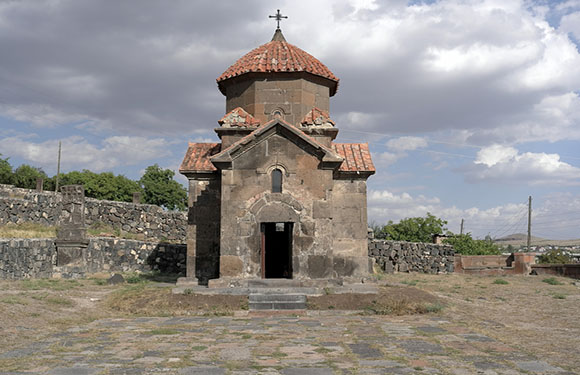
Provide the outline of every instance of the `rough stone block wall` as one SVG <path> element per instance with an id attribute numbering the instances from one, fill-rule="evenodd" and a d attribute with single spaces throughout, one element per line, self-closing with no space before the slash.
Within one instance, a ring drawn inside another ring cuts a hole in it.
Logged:
<path id="1" fill-rule="evenodd" d="M 61 201 L 60 196 L 52 192 L 38 192 L 34 190 L 16 188 L 11 185 L 4 185 L 0 184 L 0 224 L 32 222 L 48 226 L 53 226 L 57 225 L 61 209 Z"/>
<path id="2" fill-rule="evenodd" d="M 56 264 L 56 248 L 53 239 L 0 239 L 0 279 L 44 278 L 52 277 L 53 265 Z"/>
<path id="3" fill-rule="evenodd" d="M 85 221 L 87 226 L 101 222 L 116 229 L 129 233 L 143 235 L 144 239 L 166 240 L 175 242 L 186 243 L 187 212 L 177 211 L 167 211 L 160 207 L 153 205 L 109 201 L 86 198 L 85 203 Z M 30 222 L 50 226 L 57 226 L 62 208 L 62 196 L 53 192 L 37 192 L 33 190 L 16 188 L 10 185 L 0 185 L 0 224 Z"/>
<path id="4" fill-rule="evenodd" d="M 424 243 L 417 243 L 369 239 L 368 246 L 368 251 L 369 257 L 373 258 L 380 269 L 387 273 L 400 272 L 414 272 L 427 273 L 431 274 L 453 272 L 454 268 L 454 251 L 451 245 Z"/>
<path id="5" fill-rule="evenodd" d="M 128 272 L 157 270 L 163 273 L 185 274 L 186 245 L 172 244 L 108 238 L 92 238 L 87 248 L 83 250 L 82 261 L 79 265 L 56 267 L 56 249 L 53 239 L 0 239 L 0 279 L 44 278 L 55 277 L 70 278 L 83 277 L 88 274 L 100 272 Z"/>

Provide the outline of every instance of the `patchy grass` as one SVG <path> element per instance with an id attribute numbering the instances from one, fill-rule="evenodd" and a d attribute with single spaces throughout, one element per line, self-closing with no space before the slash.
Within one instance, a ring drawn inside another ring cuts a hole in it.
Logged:
<path id="1" fill-rule="evenodd" d="M 240 310 L 247 304 L 247 296 L 220 295 L 172 294 L 170 287 L 160 287 L 154 283 L 148 283 L 125 284 L 110 294 L 104 303 L 110 309 L 126 316 L 179 316 L 197 314 L 212 316 L 222 316 L 233 315 L 233 311 Z"/>
<path id="2" fill-rule="evenodd" d="M 55 238 L 56 236 L 57 227 L 53 226 L 46 226 L 41 224 L 31 223 L 23 223 L 17 224 L 13 223 L 9 223 L 4 225 L 0 225 L 0 238 Z"/>
<path id="3" fill-rule="evenodd" d="M 503 279 L 495 279 L 493 282 L 493 284 L 502 285 L 507 285 L 510 283 L 507 280 Z"/>
<path id="4" fill-rule="evenodd" d="M 127 239 L 136 240 L 145 240 L 145 235 L 126 232 L 120 228 L 116 228 L 108 224 L 101 222 L 96 222 L 87 227 L 87 234 L 92 237 L 111 237 Z"/>
<path id="5" fill-rule="evenodd" d="M 154 329 L 148 332 L 146 332 L 146 334 L 151 335 L 174 335 L 182 333 L 178 330 L 166 328 L 160 328 L 158 329 Z"/>
<path id="6" fill-rule="evenodd" d="M 556 299 L 566 299 L 566 295 L 558 293 L 554 294 L 553 293 L 553 298 Z"/>
<path id="7" fill-rule="evenodd" d="M 28 301 L 22 297 L 20 296 L 8 296 L 0 298 L 0 303 L 10 304 L 27 305 L 28 303 Z"/>
<path id="8" fill-rule="evenodd" d="M 19 281 L 21 288 L 27 290 L 43 290 L 45 289 L 57 291 L 64 291 L 79 287 L 82 285 L 79 281 L 75 280 L 49 279 L 28 279 Z"/>
<path id="9" fill-rule="evenodd" d="M 541 281 L 550 285 L 563 285 L 565 284 L 559 281 L 554 277 L 549 277 L 551 278 L 546 278 Z"/>

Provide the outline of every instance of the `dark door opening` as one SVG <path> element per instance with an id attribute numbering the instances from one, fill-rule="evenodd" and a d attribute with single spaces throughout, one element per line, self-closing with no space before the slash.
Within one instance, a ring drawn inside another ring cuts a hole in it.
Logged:
<path id="1" fill-rule="evenodd" d="M 262 278 L 292 278 L 292 231 L 293 223 L 261 223 L 262 241 Z"/>

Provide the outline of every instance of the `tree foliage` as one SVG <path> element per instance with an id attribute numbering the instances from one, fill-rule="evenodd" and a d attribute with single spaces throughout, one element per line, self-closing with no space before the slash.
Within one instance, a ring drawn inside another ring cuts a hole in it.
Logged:
<path id="1" fill-rule="evenodd" d="M 133 192 L 139 192 L 142 190 L 138 182 L 129 179 L 122 175 L 115 175 L 111 172 L 95 173 L 88 170 L 84 170 L 81 172 L 75 170 L 60 176 L 60 186 L 77 184 L 84 186 L 86 196 L 97 199 L 130 202 L 132 201 Z"/>
<path id="2" fill-rule="evenodd" d="M 13 174 L 12 167 L 9 162 L 8 160 L 9 158 L 4 159 L 0 157 L 0 184 L 12 184 Z M 1 157 L 3 155 L 1 154 L 0 154 Z"/>
<path id="3" fill-rule="evenodd" d="M 173 209 L 184 210 L 187 206 L 187 193 L 185 188 L 179 183 L 173 179 L 174 175 L 173 171 L 169 169 L 163 169 L 156 164 L 146 168 L 145 172 L 139 181 L 144 191 L 144 202 L 161 206 L 173 210 Z"/>
<path id="4" fill-rule="evenodd" d="M 455 251 L 455 253 L 465 255 L 500 255 L 501 253 L 500 248 L 489 238 L 482 240 L 473 239 L 470 233 L 466 233 L 468 234 L 454 235 L 442 241 L 452 245 Z"/>
<path id="5" fill-rule="evenodd" d="M 573 257 L 572 257 L 561 249 L 553 249 L 543 254 L 538 257 L 538 262 L 542 264 L 569 264 L 575 262 Z"/>
<path id="6" fill-rule="evenodd" d="M 115 175 L 110 172 L 96 173 L 89 170 L 73 171 L 59 175 L 59 185 L 83 185 L 85 190 L 85 196 L 96 199 L 131 202 L 134 192 L 143 192 L 143 203 L 158 205 L 172 210 L 174 209 L 183 210 L 187 208 L 187 191 L 181 184 L 173 179 L 175 173 L 169 169 L 163 169 L 156 164 L 146 168 L 145 172 L 139 181 L 134 181 L 122 175 Z M 49 178 L 42 169 L 23 164 L 14 170 L 7 159 L 2 158 L 0 153 L 0 184 L 10 184 L 18 187 L 30 189 L 36 188 L 36 182 L 39 177 L 44 179 L 44 190 L 55 190 L 56 177 Z"/>
<path id="7" fill-rule="evenodd" d="M 14 170 L 12 178 L 12 184 L 17 187 L 21 188 L 30 189 L 36 189 L 37 178 L 42 178 L 46 180 L 48 177 L 42 169 L 23 164 Z"/>
<path id="8" fill-rule="evenodd" d="M 405 218 L 396 224 L 390 221 L 383 228 L 375 226 L 374 229 L 376 238 L 388 239 L 391 240 L 415 242 L 432 242 L 432 238 L 434 234 L 442 234 L 447 230 L 445 227 L 447 221 L 441 219 L 429 213 L 428 212 L 426 217 Z"/>

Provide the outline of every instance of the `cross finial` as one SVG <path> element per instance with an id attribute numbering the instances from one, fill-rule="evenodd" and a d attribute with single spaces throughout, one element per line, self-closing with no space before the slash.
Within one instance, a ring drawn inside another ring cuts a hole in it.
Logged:
<path id="1" fill-rule="evenodd" d="M 287 19 L 288 17 L 289 16 L 284 16 L 281 14 L 279 9 L 278 9 L 276 14 L 274 15 L 270 15 L 269 18 L 275 18 L 277 22 L 277 30 L 281 29 L 280 28 L 280 21 L 283 19 Z"/>

